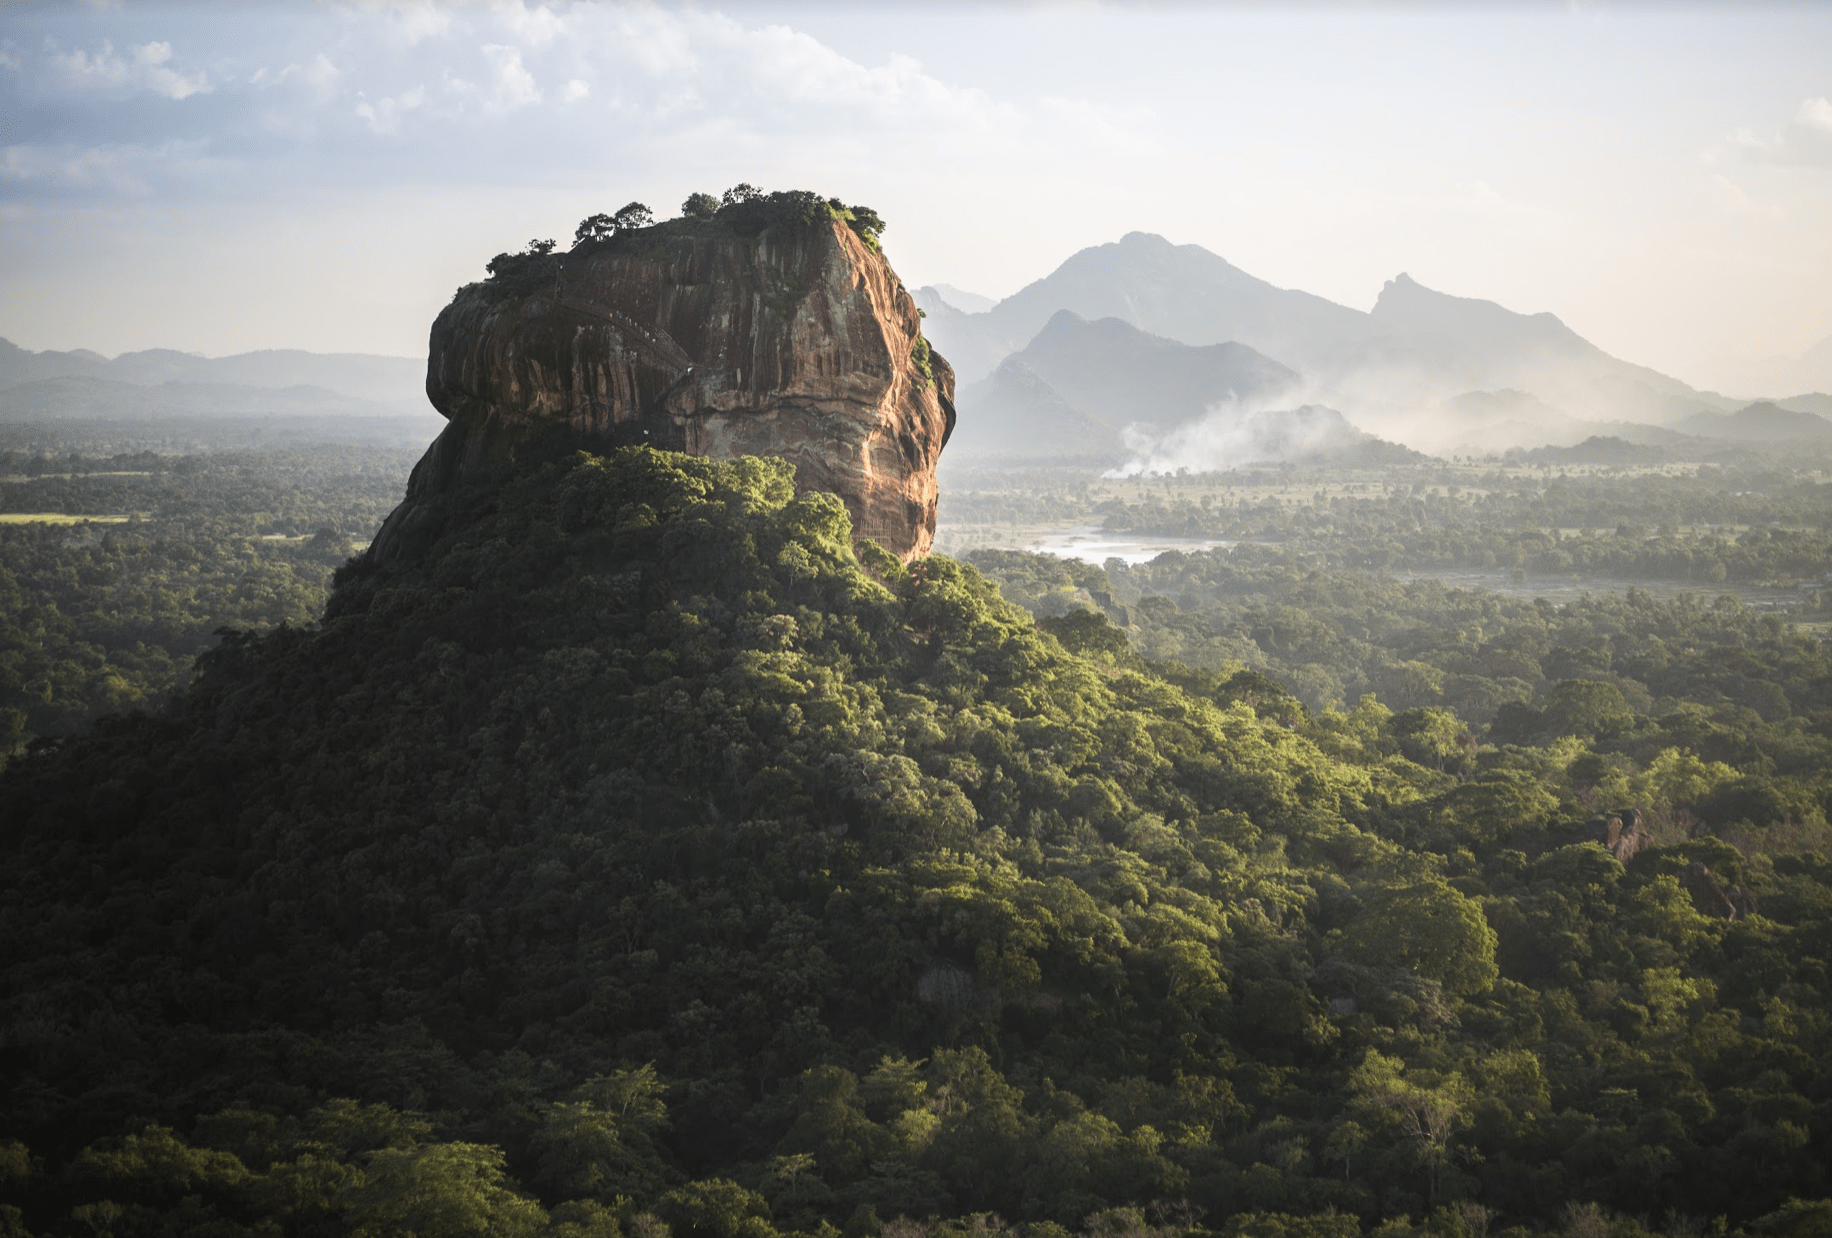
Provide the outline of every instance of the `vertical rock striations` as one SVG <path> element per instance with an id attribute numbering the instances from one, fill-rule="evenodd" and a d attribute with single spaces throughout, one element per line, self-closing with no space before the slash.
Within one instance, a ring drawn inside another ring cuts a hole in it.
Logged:
<path id="1" fill-rule="evenodd" d="M 850 511 L 856 537 L 872 539 L 907 561 L 929 551 L 936 519 L 936 463 L 954 423 L 952 369 L 922 341 L 920 312 L 877 246 L 811 194 L 778 194 L 723 209 L 713 219 L 679 219 L 582 243 L 570 252 L 499 257 L 490 280 L 461 289 L 431 327 L 427 396 L 450 423 L 413 472 L 405 500 L 381 529 L 369 553 L 375 561 L 415 557 L 444 524 L 444 513 L 463 491 L 499 476 L 512 464 L 559 450 L 642 443 L 722 460 L 745 454 L 780 456 L 795 464 L 800 489 L 836 492 Z"/>

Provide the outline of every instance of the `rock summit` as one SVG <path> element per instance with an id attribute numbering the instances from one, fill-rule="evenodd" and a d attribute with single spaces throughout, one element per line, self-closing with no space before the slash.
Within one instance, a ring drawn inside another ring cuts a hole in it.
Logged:
<path id="1" fill-rule="evenodd" d="M 954 371 L 923 339 L 921 312 L 878 246 L 875 227 L 860 227 L 850 209 L 807 192 L 736 197 L 694 216 L 588 236 L 563 253 L 543 242 L 491 262 L 491 279 L 462 287 L 430 328 L 427 398 L 450 422 L 416 467 L 404 501 L 380 530 L 369 554 L 377 561 L 416 557 L 445 524 L 445 514 L 460 495 L 522 462 L 561 450 L 643 444 L 720 460 L 746 455 L 780 456 L 794 463 L 799 489 L 834 492 L 846 503 L 857 539 L 871 539 L 908 562 L 929 552 L 936 522 L 936 463 L 954 424 Z"/>

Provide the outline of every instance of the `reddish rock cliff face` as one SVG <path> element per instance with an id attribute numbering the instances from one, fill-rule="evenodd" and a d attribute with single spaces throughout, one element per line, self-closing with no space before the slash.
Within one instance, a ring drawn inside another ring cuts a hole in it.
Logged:
<path id="1" fill-rule="evenodd" d="M 748 237 L 719 222 L 678 220 L 562 254 L 521 258 L 514 273 L 462 289 L 431 327 L 427 396 L 451 422 L 416 468 L 405 500 L 380 531 L 370 553 L 376 561 L 413 556 L 437 532 L 444 497 L 498 474 L 517 458 L 558 448 L 642 443 L 719 459 L 751 454 L 783 457 L 795 464 L 799 488 L 835 492 L 849 508 L 857 538 L 871 538 L 906 561 L 929 552 L 936 522 L 936 463 L 953 424 L 953 371 L 921 341 L 919 312 L 888 262 L 841 221 L 777 222 Z"/>

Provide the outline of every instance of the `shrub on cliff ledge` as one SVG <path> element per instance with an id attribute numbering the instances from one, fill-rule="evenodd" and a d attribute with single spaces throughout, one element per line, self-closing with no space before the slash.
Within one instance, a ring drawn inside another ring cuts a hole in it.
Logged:
<path id="1" fill-rule="evenodd" d="M 552 277 L 559 261 L 554 255 L 556 241 L 548 240 L 530 240 L 525 251 L 517 253 L 499 253 L 486 264 L 489 282 L 493 288 L 505 293 L 530 291 Z"/>

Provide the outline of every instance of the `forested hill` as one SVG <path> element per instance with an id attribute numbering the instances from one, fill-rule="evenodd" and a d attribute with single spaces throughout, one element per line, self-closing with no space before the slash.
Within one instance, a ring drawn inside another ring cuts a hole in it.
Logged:
<path id="1" fill-rule="evenodd" d="M 908 567 L 852 537 L 838 499 L 795 492 L 786 462 L 705 460 L 635 449 L 536 467 L 472 503 L 418 562 L 344 567 L 320 625 L 227 637 L 172 709 L 37 745 L 0 777 L 0 1021 L 0 1233 L 70 1234 L 628 1235 L 632 1238 L 819 1238 L 1241 1236 L 1826 1233 L 1832 1048 L 1823 995 L 1832 936 L 1832 864 L 1815 853 L 1748 859 L 1725 843 L 1592 816 L 1541 749 L 1424 746 L 1379 705 L 1313 716 L 1268 679 L 1142 662 L 1097 614 L 1032 621 L 973 570 L 938 555 Z"/>

